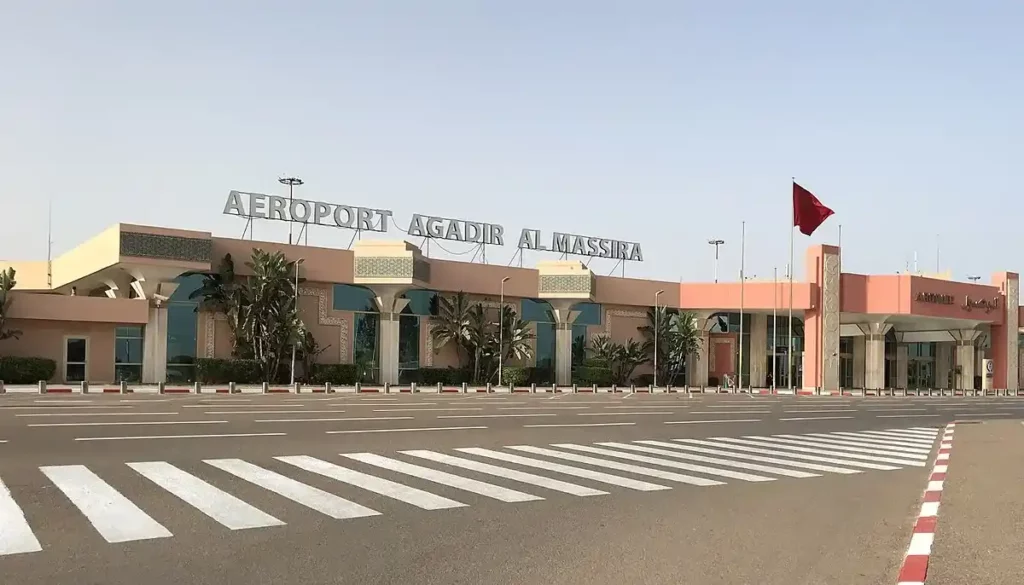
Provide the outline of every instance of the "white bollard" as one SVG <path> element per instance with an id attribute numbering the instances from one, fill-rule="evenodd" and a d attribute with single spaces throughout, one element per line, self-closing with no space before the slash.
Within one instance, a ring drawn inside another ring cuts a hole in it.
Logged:
<path id="1" fill-rule="evenodd" d="M 195 394 L 200 394 L 202 391 L 202 386 L 200 382 L 196 381 L 193 388 Z"/>
<path id="2" fill-rule="evenodd" d="M 126 381 L 122 380 L 120 383 L 120 389 L 119 387 L 120 394 L 127 394 L 128 392 L 128 385 Z"/>
<path id="3" fill-rule="evenodd" d="M 299 394 L 301 390 L 301 383 L 299 382 L 295 382 L 293 386 L 293 392 L 297 394 Z"/>
<path id="4" fill-rule="evenodd" d="M 42 380 L 41 379 L 38 383 L 38 390 L 39 394 L 46 394 L 47 388 L 46 382 Z"/>
<path id="5" fill-rule="evenodd" d="M 232 381 L 233 382 L 229 382 L 228 388 L 229 392 L 229 394 L 234 394 L 238 392 L 236 383 Z"/>
<path id="6" fill-rule="evenodd" d="M 165 382 L 158 382 L 157 386 L 157 390 L 158 394 L 162 395 L 165 394 Z"/>
<path id="7" fill-rule="evenodd" d="M 437 385 L 436 389 L 438 394 L 441 394 L 443 391 L 443 386 L 442 382 L 438 382 Z"/>
<path id="8" fill-rule="evenodd" d="M 334 393 L 333 385 L 329 382 L 325 382 L 324 386 L 325 388 L 325 393 L 327 394 Z"/>
<path id="9" fill-rule="evenodd" d="M 82 381 L 80 385 L 80 393 L 83 394 L 87 394 L 89 393 L 89 389 L 88 382 L 84 381 Z"/>
<path id="10" fill-rule="evenodd" d="M 269 383 L 267 382 L 263 382 L 262 385 L 262 393 L 264 394 L 268 394 L 269 392 Z"/>

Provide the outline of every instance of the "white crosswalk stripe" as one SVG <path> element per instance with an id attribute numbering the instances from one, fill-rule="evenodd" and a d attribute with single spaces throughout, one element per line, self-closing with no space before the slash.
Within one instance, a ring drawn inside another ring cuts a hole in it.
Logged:
<path id="1" fill-rule="evenodd" d="M 514 490 L 440 471 L 369 453 L 342 454 L 342 455 L 363 463 L 375 466 L 466 491 L 510 503 L 542 500 L 543 498 Z"/>
<path id="2" fill-rule="evenodd" d="M 458 457 L 451 456 L 427 450 L 409 450 L 401 453 L 412 456 L 465 469 L 542 487 L 561 492 L 579 496 L 607 495 L 608 492 L 598 490 L 554 479 Z"/>
<path id="3" fill-rule="evenodd" d="M 522 484 L 556 492 L 548 497 L 615 496 L 590 484 L 599 484 L 636 492 L 671 490 L 670 486 L 627 477 L 642 476 L 685 485 L 677 489 L 715 486 L 734 481 L 759 483 L 785 479 L 800 480 L 828 474 L 850 475 L 872 470 L 885 471 L 924 466 L 934 450 L 938 429 L 914 428 L 779 435 L 659 440 L 607 441 L 590 444 L 558 443 L 548 446 L 512 445 L 496 448 L 466 447 L 454 449 L 458 456 L 435 450 L 417 449 L 398 451 L 400 457 L 418 459 L 419 465 L 394 457 L 369 452 L 339 454 L 357 466 L 363 465 L 507 503 L 538 501 L 546 498 L 514 488 Z M 368 492 L 425 510 L 457 509 L 468 505 L 420 488 L 310 456 L 276 456 L 272 459 L 290 466 L 279 471 L 239 458 L 203 459 L 204 466 L 186 471 L 165 461 L 131 462 L 124 465 L 149 481 L 148 488 L 165 491 L 229 530 L 279 527 L 286 523 L 210 482 L 234 481 L 237 489 L 250 485 L 338 521 L 382 515 L 358 502 Z M 64 495 L 98 534 L 109 543 L 169 538 L 171 532 L 95 471 L 81 464 L 39 467 L 44 477 Z M 18 496 L 0 480 L 0 556 L 43 552 L 44 545 L 33 531 L 32 518 L 19 507 Z M 322 489 L 295 475 L 306 473 L 334 480 L 339 489 L 354 490 L 354 495 Z M 466 473 L 490 477 L 487 481 L 466 477 Z M 557 478 L 566 476 L 578 479 L 572 482 Z"/>
<path id="4" fill-rule="evenodd" d="M 171 537 L 171 533 L 111 486 L 83 465 L 68 465 L 44 467 L 40 468 L 43 474 L 77 507 L 104 539 L 111 543 L 117 543 Z"/>
<path id="5" fill-rule="evenodd" d="M 256 508 L 200 479 L 168 463 L 167 462 L 147 462 L 127 463 L 129 467 L 229 529 L 235 530 L 285 525 L 282 521 L 261 511 Z"/>
<path id="6" fill-rule="evenodd" d="M 239 459 L 220 459 L 218 460 L 205 460 L 206 463 L 256 485 L 278 494 L 286 498 L 336 519 L 342 519 L 375 516 L 380 513 L 322 490 L 302 483 L 272 471 L 260 467 Z"/>
<path id="7" fill-rule="evenodd" d="M 465 504 L 415 488 L 336 465 L 316 458 L 305 456 L 286 456 L 275 458 L 281 461 L 311 472 L 339 481 L 428 510 L 433 510 L 464 507 Z"/>
<path id="8" fill-rule="evenodd" d="M 500 452 L 482 448 L 459 448 L 458 451 L 470 454 L 494 459 L 529 467 L 543 469 L 566 475 L 588 479 L 603 483 L 640 491 L 655 491 L 672 489 L 669 487 L 581 468 Z"/>

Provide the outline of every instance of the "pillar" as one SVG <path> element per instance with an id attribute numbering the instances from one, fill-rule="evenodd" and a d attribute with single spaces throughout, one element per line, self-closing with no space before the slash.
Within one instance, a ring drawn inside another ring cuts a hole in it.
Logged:
<path id="1" fill-rule="evenodd" d="M 766 386 L 768 334 L 767 328 L 768 320 L 768 315 L 764 314 L 747 315 L 751 318 L 751 326 L 749 342 L 749 386 L 756 388 Z"/>
<path id="2" fill-rule="evenodd" d="M 993 384 L 995 389 L 1017 390 L 1019 386 L 1019 297 L 1019 278 L 1017 273 L 1001 272 L 993 275 L 991 280 L 992 284 L 999 287 L 1002 294 L 1002 301 L 993 312 L 1003 312 L 1002 324 L 991 325 L 991 358 L 993 362 Z"/>
<path id="3" fill-rule="evenodd" d="M 571 310 L 571 306 L 579 302 L 575 300 L 556 299 L 558 300 L 549 300 L 555 322 L 556 344 L 555 369 L 555 384 L 568 386 L 572 384 L 572 347 L 573 343 L 572 324 L 581 313 Z"/>
<path id="4" fill-rule="evenodd" d="M 841 283 L 839 257 L 839 248 L 834 246 L 821 245 L 810 248 L 807 253 L 806 261 L 808 281 L 817 284 L 821 301 L 804 312 L 803 388 L 810 390 L 821 388 L 824 392 L 839 391 L 840 299 L 840 289 Z"/>
<path id="5" fill-rule="evenodd" d="M 874 390 L 884 389 L 888 386 L 885 377 L 885 336 L 892 329 L 892 325 L 882 322 L 857 324 L 864 334 L 864 388 Z"/>
<path id="6" fill-rule="evenodd" d="M 148 321 L 144 329 L 142 375 L 142 382 L 146 384 L 154 384 L 166 381 L 167 345 L 167 320 L 168 316 L 166 306 L 154 305 L 149 308 Z"/>
<path id="7" fill-rule="evenodd" d="M 865 336 L 861 335 L 857 335 L 853 337 L 853 354 L 852 356 L 853 370 L 852 382 L 853 388 L 861 389 L 865 388 L 866 341 Z"/>
<path id="8" fill-rule="evenodd" d="M 908 386 L 909 348 L 907 343 L 899 342 L 896 348 L 896 360 L 895 364 L 896 370 L 896 387 L 905 390 Z"/>
<path id="9" fill-rule="evenodd" d="M 936 350 L 935 357 L 935 380 L 936 388 L 941 389 L 950 389 L 950 374 L 953 370 L 953 362 L 954 344 L 949 342 L 937 342 L 935 345 Z"/>
<path id="10" fill-rule="evenodd" d="M 709 357 L 710 341 L 709 332 L 714 323 L 708 312 L 694 316 L 695 328 L 700 334 L 699 346 L 696 352 L 690 356 L 687 365 L 687 382 L 689 386 L 700 387 L 707 386 L 709 375 Z"/>
<path id="11" fill-rule="evenodd" d="M 966 329 L 964 330 L 953 330 L 949 332 L 955 340 L 954 361 L 954 380 L 956 389 L 974 389 L 975 364 L 976 358 L 975 342 L 982 332 L 974 329 Z"/>
<path id="12" fill-rule="evenodd" d="M 379 330 L 378 335 L 380 383 L 399 384 L 399 337 L 400 333 L 399 322 L 401 312 L 408 304 L 410 300 L 399 297 L 407 286 L 399 288 L 390 286 L 370 286 L 371 290 L 375 293 L 374 299 L 379 312 Z"/>

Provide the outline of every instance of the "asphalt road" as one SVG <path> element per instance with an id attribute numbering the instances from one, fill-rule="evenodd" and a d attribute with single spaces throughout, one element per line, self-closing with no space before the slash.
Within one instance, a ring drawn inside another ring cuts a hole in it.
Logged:
<path id="1" fill-rule="evenodd" d="M 1020 419 L 1024 404 L 1012 398 L 860 398 L 649 395 L 415 395 L 70 396 L 0 395 L 0 570 L 4 584 L 166 584 L 339 583 L 422 584 L 788 583 L 885 583 L 894 579 L 925 480 L 935 430 L 951 420 Z"/>

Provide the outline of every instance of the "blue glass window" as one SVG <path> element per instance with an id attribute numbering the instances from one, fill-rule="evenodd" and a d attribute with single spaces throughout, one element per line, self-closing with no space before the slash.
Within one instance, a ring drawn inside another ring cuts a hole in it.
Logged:
<path id="1" fill-rule="evenodd" d="M 554 323 L 537 323 L 536 326 L 537 331 L 536 336 L 536 368 L 553 371 L 555 366 L 556 350 L 556 332 Z"/>
<path id="2" fill-rule="evenodd" d="M 178 287 L 170 297 L 167 305 L 166 360 L 167 382 L 174 384 L 191 382 L 195 380 L 195 371 L 196 349 L 198 338 L 198 319 L 197 308 L 202 298 L 190 299 L 190 295 L 201 288 L 204 280 L 202 275 L 181 276 L 176 280 Z"/>
<path id="3" fill-rule="evenodd" d="M 368 312 L 378 313 L 373 292 L 366 288 L 358 286 L 345 284 L 335 284 L 333 288 L 333 309 L 337 311 Z"/>
<path id="4" fill-rule="evenodd" d="M 572 308 L 573 311 L 579 311 L 579 314 L 574 322 L 574 325 L 601 325 L 602 317 L 601 305 L 597 303 L 585 302 L 575 304 Z"/>
<path id="5" fill-rule="evenodd" d="M 141 381 L 143 357 L 143 328 L 139 326 L 124 326 L 115 328 L 115 381 L 137 382 Z"/>
<path id="6" fill-rule="evenodd" d="M 437 295 L 436 291 L 420 289 L 407 291 L 403 296 L 410 301 L 401 314 L 408 315 L 431 316 L 437 314 L 435 299 Z"/>
<path id="7" fill-rule="evenodd" d="M 362 381 L 367 382 L 376 381 L 379 364 L 378 351 L 379 314 L 375 313 L 354 313 L 354 326 L 355 330 L 353 348 L 354 363 L 363 370 L 360 374 Z"/>
<path id="8" fill-rule="evenodd" d="M 529 299 L 522 299 L 521 303 L 520 318 L 524 321 L 528 322 L 549 323 L 554 322 L 550 304 L 545 301 Z"/>
<path id="9" fill-rule="evenodd" d="M 582 364 L 586 358 L 586 347 L 588 342 L 587 331 L 587 325 L 575 323 L 572 326 L 572 334 L 573 338 L 572 345 L 572 362 L 574 366 Z"/>

